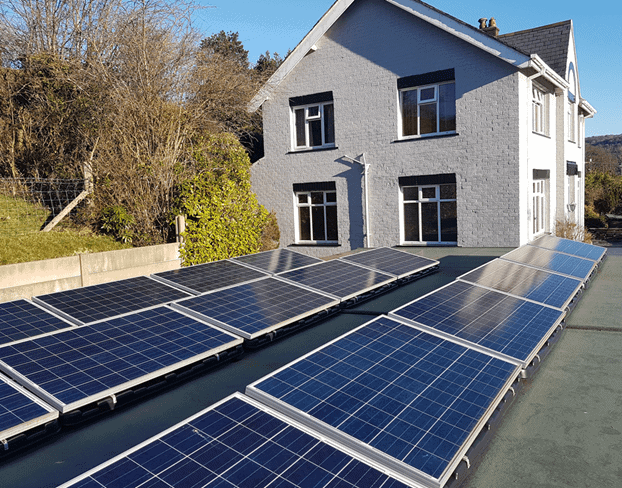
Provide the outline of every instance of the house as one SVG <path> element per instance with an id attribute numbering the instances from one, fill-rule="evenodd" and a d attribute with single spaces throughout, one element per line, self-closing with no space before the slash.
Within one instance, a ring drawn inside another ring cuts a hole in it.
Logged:
<path id="1" fill-rule="evenodd" d="M 263 109 L 265 156 L 252 166 L 252 187 L 263 205 L 276 212 L 281 232 L 281 246 L 297 246 L 312 255 L 326 255 L 362 247 L 436 245 L 453 245 L 469 247 L 519 246 L 553 229 L 556 221 L 583 222 L 584 167 L 584 121 L 596 112 L 581 96 L 572 20 L 500 36 L 495 20 L 482 19 L 474 27 L 418 0 L 337 0 L 251 101 L 250 110 Z"/>

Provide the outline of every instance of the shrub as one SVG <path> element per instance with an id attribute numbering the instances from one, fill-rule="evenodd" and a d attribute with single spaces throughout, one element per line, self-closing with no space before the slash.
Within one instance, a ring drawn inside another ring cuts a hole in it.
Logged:
<path id="1" fill-rule="evenodd" d="M 135 221 L 134 217 L 128 213 L 126 209 L 122 206 L 118 205 L 105 208 L 101 211 L 100 221 L 101 225 L 100 228 L 106 233 L 125 243 L 131 243 L 133 238 L 133 233 L 131 228 Z"/>
<path id="2" fill-rule="evenodd" d="M 583 227 L 567 219 L 563 221 L 556 220 L 555 225 L 555 236 L 587 243 L 591 243 L 593 238 L 592 234 Z"/>

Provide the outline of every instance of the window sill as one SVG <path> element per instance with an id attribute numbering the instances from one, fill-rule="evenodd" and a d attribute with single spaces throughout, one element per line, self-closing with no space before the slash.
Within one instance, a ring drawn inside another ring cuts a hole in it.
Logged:
<path id="1" fill-rule="evenodd" d="M 398 139 L 391 141 L 391 143 L 401 143 L 415 141 L 420 141 L 432 139 L 447 138 L 459 136 L 459 133 L 455 132 L 451 132 L 453 133 L 433 134 L 421 136 L 415 136 Z"/>
<path id="2" fill-rule="evenodd" d="M 325 243 L 321 242 L 316 242 L 318 243 L 293 243 L 287 246 L 290 247 L 341 247 L 341 243 L 337 242 L 329 242 Z"/>
<path id="3" fill-rule="evenodd" d="M 318 152 L 336 150 L 339 148 L 336 146 L 331 146 L 329 147 L 321 147 L 305 149 L 291 150 L 286 153 L 287 154 L 309 153 L 314 152 Z"/>
<path id="4" fill-rule="evenodd" d="M 534 131 L 531 132 L 535 135 L 541 136 L 548 139 L 551 139 L 551 136 L 548 134 L 540 132 Z"/>
<path id="5" fill-rule="evenodd" d="M 457 247 L 457 242 L 414 242 L 410 243 L 404 243 L 394 246 L 400 248 L 417 247 Z"/>

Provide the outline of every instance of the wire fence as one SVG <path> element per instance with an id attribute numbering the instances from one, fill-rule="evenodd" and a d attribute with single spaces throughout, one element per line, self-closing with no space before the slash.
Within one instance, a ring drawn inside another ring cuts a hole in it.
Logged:
<path id="1" fill-rule="evenodd" d="M 0 178 L 0 236 L 22 235 L 41 231 L 85 190 L 85 179 L 48 179 L 26 178 Z"/>

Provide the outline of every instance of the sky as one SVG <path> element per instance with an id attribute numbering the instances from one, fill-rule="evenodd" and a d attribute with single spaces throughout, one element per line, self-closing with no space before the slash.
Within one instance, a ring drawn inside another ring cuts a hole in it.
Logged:
<path id="1" fill-rule="evenodd" d="M 571 19 L 573 23 L 578 60 L 577 64 L 581 94 L 597 111 L 595 118 L 586 120 L 586 136 L 622 134 L 622 5 L 616 0 L 522 0 L 518 2 L 500 2 L 496 0 L 427 0 L 430 5 L 474 26 L 478 26 L 478 18 L 495 18 L 501 34 L 518 31 Z M 249 60 L 254 63 L 261 54 L 267 51 L 278 53 L 283 56 L 298 44 L 334 2 L 334 0 L 196 0 L 203 8 L 195 13 L 195 25 L 205 37 L 221 31 L 239 33 L 239 38 L 249 53 Z"/>

